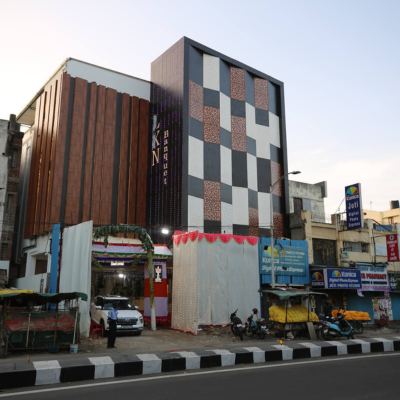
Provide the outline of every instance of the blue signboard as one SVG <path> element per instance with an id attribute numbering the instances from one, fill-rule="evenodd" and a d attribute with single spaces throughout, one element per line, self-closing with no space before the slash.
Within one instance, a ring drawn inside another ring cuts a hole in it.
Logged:
<path id="1" fill-rule="evenodd" d="M 358 183 L 345 187 L 346 211 L 347 221 L 347 229 L 349 230 L 356 229 L 364 227 L 362 206 L 361 189 L 361 185 L 362 184 Z"/>
<path id="2" fill-rule="evenodd" d="M 312 270 L 311 281 L 312 288 L 318 288 L 322 289 L 325 288 L 324 273 L 324 271 L 322 270 Z"/>
<path id="3" fill-rule="evenodd" d="M 362 289 L 361 275 L 361 271 L 357 270 L 353 270 L 333 269 L 328 268 L 324 271 L 325 273 L 325 279 L 327 283 L 327 289 Z"/>
<path id="4" fill-rule="evenodd" d="M 275 272 L 280 275 L 307 276 L 308 272 L 307 256 L 308 248 L 304 247 L 290 246 L 283 246 L 279 244 L 274 244 L 274 262 Z M 263 245 L 260 267 L 260 274 L 271 274 L 271 247 L 267 245 Z"/>

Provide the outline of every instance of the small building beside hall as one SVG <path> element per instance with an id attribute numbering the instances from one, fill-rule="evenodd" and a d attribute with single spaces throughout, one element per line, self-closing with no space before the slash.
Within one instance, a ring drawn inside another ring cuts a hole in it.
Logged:
<path id="1" fill-rule="evenodd" d="M 394 201 L 390 201 L 390 209 L 385 211 L 376 211 L 364 209 L 363 211 L 364 215 L 364 218 L 369 218 L 374 220 L 378 224 L 386 226 L 387 225 L 391 226 L 397 223 L 400 223 L 400 208 L 399 199 Z"/>
<path id="2" fill-rule="evenodd" d="M 386 235 L 400 234 L 400 224 L 394 224 L 389 227 L 380 225 L 371 219 L 364 219 L 364 225 L 361 229 L 348 230 L 345 214 L 332 214 L 330 223 L 322 221 L 309 210 L 301 210 L 290 215 L 292 239 L 304 240 L 308 242 L 311 289 L 327 292 L 334 306 L 344 309 L 368 312 L 373 321 L 373 312 L 372 299 L 380 297 L 390 298 L 392 308 L 393 320 L 400 320 L 400 293 L 396 292 L 394 281 L 396 275 L 400 273 L 400 262 L 388 262 L 386 247 Z M 322 311 L 320 299 L 316 299 L 316 309 L 317 313 Z M 341 280 L 336 278 L 342 277 L 347 278 Z"/>

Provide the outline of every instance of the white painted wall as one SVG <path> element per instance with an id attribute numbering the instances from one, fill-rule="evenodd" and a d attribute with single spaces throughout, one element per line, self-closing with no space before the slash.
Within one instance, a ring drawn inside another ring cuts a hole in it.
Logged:
<path id="1" fill-rule="evenodd" d="M 79 77 L 88 81 L 89 82 L 95 82 L 99 85 L 103 85 L 115 89 L 119 92 L 126 93 L 130 95 L 145 99 L 150 101 L 150 82 L 121 73 L 97 66 L 74 59 L 68 59 L 65 70 L 69 74 L 73 77 Z"/>
<path id="2" fill-rule="evenodd" d="M 47 266 L 47 271 L 49 274 L 51 267 L 51 257 L 50 250 L 52 234 L 51 231 L 49 234 L 39 235 L 36 241 L 36 246 L 35 244 L 35 240 L 28 239 L 24 239 L 23 244 L 23 248 L 34 246 L 26 251 L 26 256 L 27 256 L 25 277 L 30 277 L 35 276 L 35 272 L 36 260 L 39 256 L 42 259 L 47 258 L 48 265 Z"/>
<path id="3" fill-rule="evenodd" d="M 10 286 L 19 289 L 32 290 L 36 292 L 40 292 L 40 289 L 41 279 L 44 279 L 44 290 L 46 289 L 47 281 L 47 273 L 43 273 L 45 274 L 41 274 L 28 277 L 20 278 L 12 280 L 9 282 Z"/>

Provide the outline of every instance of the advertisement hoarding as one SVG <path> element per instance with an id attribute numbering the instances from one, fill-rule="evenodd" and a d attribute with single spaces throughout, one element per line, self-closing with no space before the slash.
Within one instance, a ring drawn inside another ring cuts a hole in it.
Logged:
<path id="1" fill-rule="evenodd" d="M 389 289 L 388 274 L 386 268 L 372 267 L 359 267 L 361 273 L 362 285 L 362 291 L 388 291 Z"/>
<path id="2" fill-rule="evenodd" d="M 308 250 L 307 248 L 291 246 L 283 246 L 277 243 L 274 247 L 274 262 L 275 272 L 282 275 L 306 276 L 308 272 L 307 255 Z M 263 249 L 261 262 L 260 265 L 260 274 L 271 274 L 271 246 L 265 245 Z"/>
<path id="3" fill-rule="evenodd" d="M 356 183 L 345 187 L 346 210 L 347 224 L 347 229 L 350 230 L 354 229 L 363 228 L 364 224 L 362 206 L 361 187 L 361 183 Z"/>
<path id="4" fill-rule="evenodd" d="M 397 234 L 392 234 L 394 235 L 390 235 L 386 236 L 386 240 L 387 252 L 388 262 L 397 261 L 399 261 L 399 255 L 398 238 Z"/>

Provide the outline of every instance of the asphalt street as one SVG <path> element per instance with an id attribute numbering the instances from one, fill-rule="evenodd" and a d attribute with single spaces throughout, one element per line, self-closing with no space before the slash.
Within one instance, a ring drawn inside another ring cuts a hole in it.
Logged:
<path id="1" fill-rule="evenodd" d="M 229 368 L 224 367 L 190 372 L 148 376 L 135 379 L 119 379 L 84 382 L 74 385 L 58 385 L 29 388 L 23 391 L 13 390 L 0 394 L 0 398 L 7 398 L 37 400 L 53 399 L 62 400 L 94 400 L 112 400 L 137 398 L 166 399 L 182 400 L 189 398 L 193 400 L 216 399 L 262 398 L 297 399 L 322 400 L 339 399 L 343 400 L 372 399 L 399 399 L 398 373 L 400 362 L 400 353 L 387 353 L 383 354 L 335 357 L 323 359 L 313 359 L 244 366 L 240 365 Z"/>

